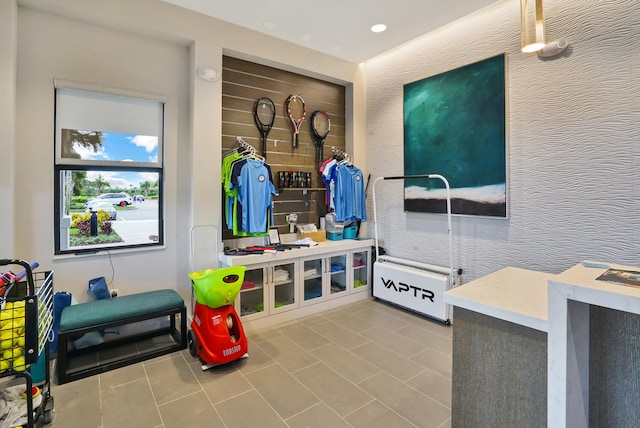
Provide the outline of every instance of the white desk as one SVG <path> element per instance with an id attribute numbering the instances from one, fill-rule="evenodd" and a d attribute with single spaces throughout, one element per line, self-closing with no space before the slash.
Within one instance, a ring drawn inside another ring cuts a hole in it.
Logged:
<path id="1" fill-rule="evenodd" d="M 586 268 L 579 264 L 549 280 L 548 321 L 548 423 L 550 427 L 563 427 L 580 428 L 589 426 L 589 318 L 590 304 L 640 315 L 640 288 L 614 284 L 596 280 L 607 269 Z M 610 268 L 640 271 L 640 268 L 610 264 Z"/>
<path id="2" fill-rule="evenodd" d="M 603 367 L 615 367 L 615 379 L 629 381 L 640 372 L 640 360 L 633 357 L 640 355 L 636 333 L 638 326 L 637 318 L 629 325 L 611 325 L 611 333 L 595 331 L 590 333 L 590 323 L 603 321 L 590 306 L 599 306 L 597 313 L 602 316 L 603 309 L 617 311 L 616 317 L 628 314 L 640 315 L 640 288 L 615 284 L 596 280 L 607 268 L 588 268 L 579 264 L 558 275 L 508 267 L 446 292 L 444 298 L 446 303 L 484 315 L 547 333 L 546 340 L 546 421 L 549 428 L 585 428 L 589 426 L 590 406 L 595 418 L 604 414 L 602 409 L 608 409 L 606 415 L 616 414 L 625 426 L 639 426 L 638 390 L 635 386 L 623 385 L 613 394 L 598 395 L 595 404 L 589 400 L 589 385 L 598 394 L 598 385 L 608 379 L 598 372 L 597 379 L 590 379 L 590 369 L 602 367 L 602 355 L 620 356 L 628 355 L 621 365 L 619 358 L 614 366 L 609 366 L 607 361 Z M 623 333 L 626 341 L 612 352 L 604 337 L 615 337 Z M 491 358 L 499 361 L 506 349 L 496 349 Z M 611 268 L 636 271 L 640 268 L 610 264 Z M 519 340 L 517 328 L 512 328 L 514 344 Z M 590 345 L 591 333 L 596 334 L 600 341 Z M 456 334 L 454 313 L 454 339 Z M 594 362 L 590 368 L 590 355 Z M 509 376 L 520 375 L 516 371 Z M 454 351 L 454 366 L 457 357 Z M 596 324 L 600 327 L 609 324 Z M 454 369 L 454 387 L 456 374 Z"/>
<path id="3" fill-rule="evenodd" d="M 512 267 L 508 267 L 446 292 L 444 298 L 445 302 L 453 305 L 544 332 L 547 332 L 547 295 L 548 281 L 556 275 Z"/>

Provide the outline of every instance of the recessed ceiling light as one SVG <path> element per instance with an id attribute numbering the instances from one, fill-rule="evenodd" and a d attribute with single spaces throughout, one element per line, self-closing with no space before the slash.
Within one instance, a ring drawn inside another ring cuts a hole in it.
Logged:
<path id="1" fill-rule="evenodd" d="M 311 40 L 311 36 L 309 35 L 302 35 L 300 38 L 301 41 L 306 42 L 307 42 Z"/>
<path id="2" fill-rule="evenodd" d="M 264 22 L 264 27 L 270 30 L 272 30 L 276 28 L 276 23 L 268 21 L 270 22 Z"/>
<path id="3" fill-rule="evenodd" d="M 386 30 L 387 26 L 384 24 L 376 24 L 371 27 L 371 31 L 377 33 L 383 32 Z"/>

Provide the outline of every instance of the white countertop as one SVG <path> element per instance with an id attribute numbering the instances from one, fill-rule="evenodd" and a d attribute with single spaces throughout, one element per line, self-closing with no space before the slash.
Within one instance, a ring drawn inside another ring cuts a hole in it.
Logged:
<path id="1" fill-rule="evenodd" d="M 556 276 L 549 285 L 562 289 L 562 294 L 568 299 L 632 313 L 640 314 L 640 288 L 607 282 L 595 279 L 607 271 L 607 268 L 589 268 L 578 264 Z M 640 267 L 629 266 L 614 264 L 608 264 L 610 269 L 615 269 L 635 271 L 640 271 Z"/>
<path id="2" fill-rule="evenodd" d="M 621 311 L 640 314 L 640 288 L 597 280 L 608 268 L 632 271 L 640 271 L 638 267 L 627 266 L 603 263 L 609 267 L 587 267 L 579 264 L 565 271 L 549 281 L 548 298 L 549 317 L 548 326 L 548 426 L 586 428 L 589 424 L 590 388 L 589 384 L 590 362 L 590 304 Z M 618 334 L 614 330 L 611 334 Z"/>
<path id="3" fill-rule="evenodd" d="M 231 256 L 220 253 L 219 260 L 223 266 L 235 266 L 249 264 L 253 264 L 275 262 L 296 258 L 321 255 L 334 252 L 357 250 L 358 249 L 370 249 L 374 244 L 374 239 L 344 239 L 337 241 L 326 241 L 320 242 L 315 246 L 289 249 L 275 253 L 254 254 Z"/>
<path id="4" fill-rule="evenodd" d="M 547 332 L 548 308 L 548 282 L 557 276 L 552 274 L 512 267 L 508 267 L 450 290 L 444 293 L 444 301 L 449 304 L 542 331 Z"/>

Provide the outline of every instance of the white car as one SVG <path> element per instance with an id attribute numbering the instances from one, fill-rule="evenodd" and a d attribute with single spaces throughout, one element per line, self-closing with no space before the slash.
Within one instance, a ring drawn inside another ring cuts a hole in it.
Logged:
<path id="1" fill-rule="evenodd" d="M 100 210 L 107 211 L 110 215 L 110 219 L 115 220 L 117 216 L 117 212 L 115 207 L 108 201 L 97 199 L 87 202 L 87 210 L 96 212 Z"/>
<path id="2" fill-rule="evenodd" d="M 106 194 L 101 194 L 87 201 L 85 207 L 89 209 L 89 205 L 98 201 L 106 201 L 110 203 L 115 206 L 122 206 L 122 207 L 130 205 L 133 203 L 131 196 L 125 193 L 104 193 Z"/>

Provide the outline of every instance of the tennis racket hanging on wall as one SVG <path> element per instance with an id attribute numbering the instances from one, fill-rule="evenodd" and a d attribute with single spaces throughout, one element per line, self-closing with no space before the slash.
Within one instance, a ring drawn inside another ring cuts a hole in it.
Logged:
<path id="1" fill-rule="evenodd" d="M 267 154 L 267 137 L 273 125 L 275 117 L 275 106 L 272 100 L 263 96 L 257 100 L 254 107 L 254 119 L 257 127 L 261 135 L 262 143 L 262 155 L 266 160 Z"/>
<path id="2" fill-rule="evenodd" d="M 323 151 L 324 142 L 330 130 L 330 117 L 325 111 L 317 110 L 312 113 L 311 120 L 311 130 L 315 141 L 316 151 L 316 161 L 322 162 L 324 156 Z"/>
<path id="3" fill-rule="evenodd" d="M 298 148 L 298 142 L 300 127 L 306 116 L 306 109 L 304 101 L 301 96 L 297 95 L 290 95 L 285 102 L 285 107 L 286 113 L 290 120 L 293 127 L 293 131 L 292 148 Z"/>

